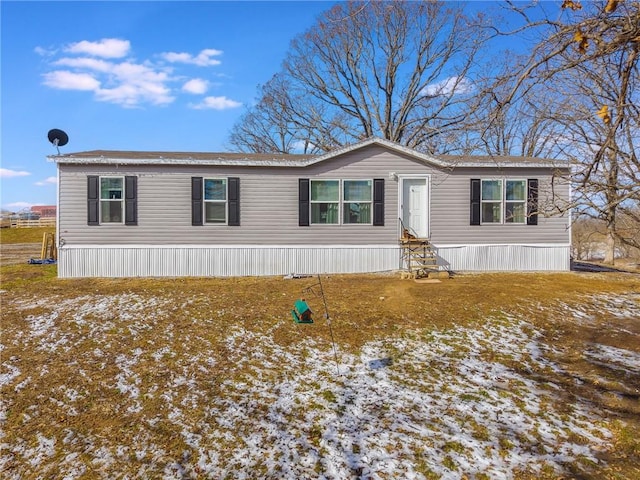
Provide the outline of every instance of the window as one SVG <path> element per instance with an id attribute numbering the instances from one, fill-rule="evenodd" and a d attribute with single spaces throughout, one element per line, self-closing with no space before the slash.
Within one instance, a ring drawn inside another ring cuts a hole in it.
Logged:
<path id="1" fill-rule="evenodd" d="M 240 226 L 240 177 L 215 178 L 191 177 L 191 217 L 193 226 L 214 225 Z"/>
<path id="2" fill-rule="evenodd" d="M 482 179 L 481 184 L 480 204 L 481 220 L 481 224 L 499 224 L 503 223 L 518 224 L 523 224 L 527 223 L 527 212 L 526 208 L 527 196 L 527 180 L 522 180 Z"/>
<path id="3" fill-rule="evenodd" d="M 311 203 L 311 224 L 339 224 L 340 182 L 337 180 L 311 180 L 311 195 L 310 199 Z"/>
<path id="4" fill-rule="evenodd" d="M 124 181 L 124 177 L 100 177 L 100 223 L 123 223 Z"/>
<path id="5" fill-rule="evenodd" d="M 372 196 L 372 180 L 345 180 L 343 184 L 343 224 L 371 224 Z"/>
<path id="6" fill-rule="evenodd" d="M 87 225 L 98 226 L 102 224 L 123 224 L 130 226 L 138 224 L 137 194 L 137 176 L 113 177 L 109 176 L 87 175 Z"/>
<path id="7" fill-rule="evenodd" d="M 226 223 L 227 202 L 227 179 L 208 179 L 204 179 L 204 207 L 205 223 L 224 224 Z"/>
<path id="8" fill-rule="evenodd" d="M 526 206 L 527 184 L 525 180 L 506 180 L 505 203 L 505 223 L 515 223 L 524 224 L 526 221 Z"/>
<path id="9" fill-rule="evenodd" d="M 385 226 L 385 179 L 353 180 L 315 180 L 307 178 L 298 178 L 298 226 L 309 226 L 313 224 L 328 224 L 332 225 L 359 224 L 378 226 Z"/>
<path id="10" fill-rule="evenodd" d="M 484 179 L 472 178 L 470 184 L 470 225 L 493 224 L 515 224 L 538 225 L 538 189 L 539 183 L 538 179 Z"/>
<path id="11" fill-rule="evenodd" d="M 502 180 L 482 180 L 481 189 L 481 201 L 482 223 L 502 223 Z"/>

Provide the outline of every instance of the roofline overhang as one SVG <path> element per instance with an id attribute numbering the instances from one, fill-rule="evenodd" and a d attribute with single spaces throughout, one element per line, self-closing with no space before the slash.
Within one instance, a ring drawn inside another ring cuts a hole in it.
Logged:
<path id="1" fill-rule="evenodd" d="M 566 162 L 541 159 L 531 162 L 514 162 L 498 156 L 492 157 L 487 157 L 488 161 L 465 161 L 464 156 L 460 155 L 460 161 L 456 161 L 441 159 L 393 142 L 379 138 L 371 138 L 358 143 L 342 147 L 322 155 L 303 158 L 296 160 L 278 158 L 274 156 L 273 160 L 256 160 L 248 157 L 233 159 L 212 156 L 211 158 L 197 158 L 188 157 L 178 158 L 174 157 L 138 158 L 98 156 L 92 157 L 75 157 L 71 155 L 53 155 L 47 156 L 47 161 L 59 164 L 82 165 L 179 165 L 254 167 L 283 168 L 304 168 L 373 145 L 377 145 L 408 156 L 428 165 L 432 165 L 444 169 L 463 168 L 546 168 L 569 169 L 570 165 Z M 172 152 L 163 152 L 170 156 Z"/>

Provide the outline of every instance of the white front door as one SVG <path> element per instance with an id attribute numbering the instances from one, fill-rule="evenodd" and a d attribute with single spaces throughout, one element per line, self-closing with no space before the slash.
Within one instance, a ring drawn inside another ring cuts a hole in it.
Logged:
<path id="1" fill-rule="evenodd" d="M 404 178 L 402 181 L 402 194 L 401 217 L 405 228 L 409 228 L 411 234 L 415 235 L 420 238 L 428 238 L 428 187 L 427 178 Z"/>

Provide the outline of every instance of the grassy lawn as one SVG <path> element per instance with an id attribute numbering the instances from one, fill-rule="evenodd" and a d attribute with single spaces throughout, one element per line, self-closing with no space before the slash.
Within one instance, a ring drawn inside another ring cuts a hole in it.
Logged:
<path id="1" fill-rule="evenodd" d="M 632 274 L 499 274 L 463 275 L 435 284 L 420 284 L 390 275 L 322 276 L 332 328 L 327 323 L 314 278 L 287 280 L 281 278 L 62 280 L 55 278 L 55 266 L 2 265 L 0 365 L 0 477 L 14 479 L 57 478 L 407 478 L 640 479 L 640 276 Z M 289 315 L 295 299 L 305 297 L 316 315 L 314 325 L 295 325 Z"/>
<path id="2" fill-rule="evenodd" d="M 0 229 L 0 243 L 3 244 L 30 243 L 42 243 L 44 233 L 55 233 L 55 227 L 38 227 L 36 228 L 4 228 Z"/>

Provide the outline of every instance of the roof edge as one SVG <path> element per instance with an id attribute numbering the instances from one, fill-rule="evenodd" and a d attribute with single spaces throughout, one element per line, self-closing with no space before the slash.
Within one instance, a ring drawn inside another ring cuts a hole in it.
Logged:
<path id="1" fill-rule="evenodd" d="M 211 153 L 211 158 L 198 159 L 189 157 L 171 158 L 171 153 L 184 155 L 189 153 L 200 154 L 200 152 L 148 152 L 159 154 L 167 154 L 167 157 L 147 158 L 95 156 L 75 157 L 71 154 L 67 155 L 62 154 L 46 156 L 47 161 L 58 164 L 65 164 L 152 165 L 194 165 L 217 166 L 272 167 L 295 167 L 302 168 L 327 161 L 331 159 L 369 146 L 376 145 L 408 156 L 427 164 L 442 168 L 479 167 L 525 168 L 570 168 L 570 163 L 561 161 L 537 158 L 525 163 L 506 159 L 529 157 L 511 157 L 487 156 L 487 161 L 465 161 L 465 155 L 455 156 L 456 160 L 446 159 L 420 152 L 414 149 L 395 142 L 377 137 L 371 137 L 362 141 L 341 147 L 321 155 L 300 155 L 300 159 L 280 158 L 275 154 L 272 160 L 262 160 L 252 159 L 248 156 L 244 158 L 223 158 L 221 153 Z M 205 151 L 201 155 L 207 155 Z"/>

